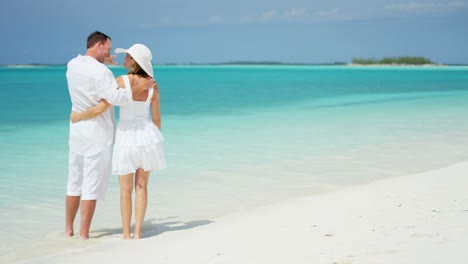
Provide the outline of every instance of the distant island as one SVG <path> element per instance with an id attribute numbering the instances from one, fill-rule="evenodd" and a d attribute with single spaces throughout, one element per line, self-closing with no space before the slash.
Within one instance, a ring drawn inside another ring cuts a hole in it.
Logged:
<path id="1" fill-rule="evenodd" d="M 194 66 L 203 65 L 256 65 L 276 65 L 283 66 L 281 65 L 287 66 L 289 65 L 294 66 L 301 65 L 305 66 L 324 65 L 344 65 L 348 64 L 344 62 L 322 63 L 301 63 L 291 62 L 269 61 L 227 61 L 229 62 L 225 62 L 203 63 L 185 63 L 180 64 L 174 63 L 170 63 L 160 64 L 163 65 L 196 65 Z"/>
<path id="2" fill-rule="evenodd" d="M 352 60 L 352 64 L 355 65 L 440 65 L 434 63 L 429 59 L 422 57 L 414 57 L 405 56 L 401 57 L 385 57 L 382 59 L 378 60 L 371 58 L 363 59 L 365 58 L 353 58 Z"/>
<path id="3" fill-rule="evenodd" d="M 246 61 L 242 60 L 236 61 L 201 63 L 194 63 L 190 62 L 186 63 L 157 63 L 152 65 L 157 66 L 223 66 L 250 65 L 254 66 L 256 65 L 260 66 L 264 65 L 269 66 L 313 66 L 468 66 L 468 64 L 445 64 L 435 63 L 429 59 L 422 57 L 416 57 L 405 56 L 401 57 L 384 57 L 383 59 L 365 58 L 353 58 L 351 62 L 345 62 L 341 61 L 318 63 L 289 62 L 273 61 Z M 66 66 L 66 63 L 62 64 L 31 63 L 30 63 L 28 64 L 16 64 L 4 65 L 0 64 L 0 68 L 23 68 L 36 67 L 59 66 Z M 116 65 L 115 67 L 122 67 L 122 65 Z M 108 66 L 113 67 L 113 64 Z"/>
<path id="4" fill-rule="evenodd" d="M 162 64 L 165 65 L 212 65 L 214 66 L 219 65 L 261 65 L 276 66 L 274 65 L 282 66 L 282 65 L 286 66 L 290 65 L 295 66 L 339 66 L 354 65 L 358 66 L 363 65 L 370 65 L 368 66 L 377 65 L 412 66 L 424 66 L 428 65 L 433 66 L 442 66 L 443 64 L 434 63 L 429 59 L 422 57 L 414 57 L 405 56 L 401 57 L 385 57 L 379 60 L 371 58 L 366 59 L 362 58 L 354 58 L 351 63 L 342 62 L 320 63 L 296 63 L 292 62 L 270 61 L 233 61 L 214 63 L 188 63 L 184 64 L 170 63 Z"/>

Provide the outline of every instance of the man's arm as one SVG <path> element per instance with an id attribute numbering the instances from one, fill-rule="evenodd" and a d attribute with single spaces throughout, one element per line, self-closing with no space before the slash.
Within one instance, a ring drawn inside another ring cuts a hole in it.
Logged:
<path id="1" fill-rule="evenodd" d="M 147 90 L 155 84 L 153 79 L 138 78 L 134 78 L 135 80 L 132 84 L 131 89 L 117 89 L 120 87 L 124 88 L 124 85 L 118 85 L 111 71 L 106 71 L 97 82 L 97 86 L 98 96 L 104 99 L 109 103 L 113 105 L 123 105 L 131 101 L 131 98 L 144 91 Z"/>
<path id="2" fill-rule="evenodd" d="M 105 99 L 101 100 L 99 104 L 84 111 L 79 113 L 73 111 L 70 115 L 70 119 L 72 123 L 75 123 L 79 121 L 88 119 L 93 118 L 101 114 L 105 111 L 111 106 Z"/>

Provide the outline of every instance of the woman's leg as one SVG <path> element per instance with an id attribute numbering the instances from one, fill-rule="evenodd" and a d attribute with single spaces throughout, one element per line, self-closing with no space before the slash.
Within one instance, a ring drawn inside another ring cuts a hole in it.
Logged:
<path id="1" fill-rule="evenodd" d="M 147 205 L 147 187 L 150 171 L 145 172 L 143 169 L 138 169 L 136 173 L 135 182 L 136 197 L 135 204 L 135 221 L 134 238 L 137 239 L 141 238 L 142 231 L 142 227 L 146 211 Z"/>
<path id="2" fill-rule="evenodd" d="M 121 213 L 122 221 L 123 239 L 131 239 L 130 232 L 130 228 L 132 212 L 132 201 L 133 179 L 133 173 L 125 175 L 119 175 L 120 191 L 120 201 Z"/>

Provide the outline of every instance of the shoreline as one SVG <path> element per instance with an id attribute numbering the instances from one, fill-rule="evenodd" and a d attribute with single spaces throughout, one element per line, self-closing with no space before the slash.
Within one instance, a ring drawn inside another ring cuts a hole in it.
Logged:
<path id="1" fill-rule="evenodd" d="M 177 67 L 184 66 L 182 67 L 199 66 L 219 66 L 224 67 L 235 66 L 269 66 L 273 67 L 290 66 L 302 66 L 306 67 L 310 66 L 333 67 L 404 67 L 416 67 L 427 68 L 431 67 L 435 68 L 444 67 L 468 67 L 468 64 L 441 64 L 443 63 L 435 64 L 365 64 L 343 63 L 165 63 L 161 64 L 153 64 L 153 67 Z M 66 64 L 13 64 L 9 65 L 0 65 L 0 68 L 19 68 L 17 69 L 26 68 L 33 68 L 56 67 L 66 67 Z M 109 68 L 122 67 L 124 66 L 120 65 L 107 65 Z"/>
<path id="2" fill-rule="evenodd" d="M 214 219 L 188 222 L 172 226 L 170 219 L 162 223 L 156 223 L 156 230 L 140 241 L 124 241 L 115 236 L 94 247 L 85 246 L 81 249 L 20 263 L 89 263 L 106 261 L 115 262 L 133 261 L 136 255 L 141 256 L 143 262 L 160 263 L 360 263 L 464 263 L 468 261 L 468 252 L 462 248 L 468 243 L 468 196 L 465 189 L 468 180 L 465 176 L 468 171 L 468 161 L 431 171 L 379 180 L 371 183 L 346 187 L 326 193 L 289 199 L 273 204 L 251 208 Z"/>

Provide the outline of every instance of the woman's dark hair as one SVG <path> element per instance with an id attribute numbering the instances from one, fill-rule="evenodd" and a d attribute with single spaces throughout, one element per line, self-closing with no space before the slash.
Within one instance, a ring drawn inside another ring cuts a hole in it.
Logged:
<path id="1" fill-rule="evenodd" d="M 133 74 L 146 78 L 150 76 L 141 68 L 139 64 L 135 61 L 135 62 L 129 69 L 128 74 Z"/>
<path id="2" fill-rule="evenodd" d="M 103 45 L 107 40 L 107 39 L 111 40 L 111 38 L 105 34 L 101 32 L 97 31 L 95 31 L 88 36 L 87 43 L 87 47 L 88 49 L 94 46 L 97 42 L 101 42 Z"/>

